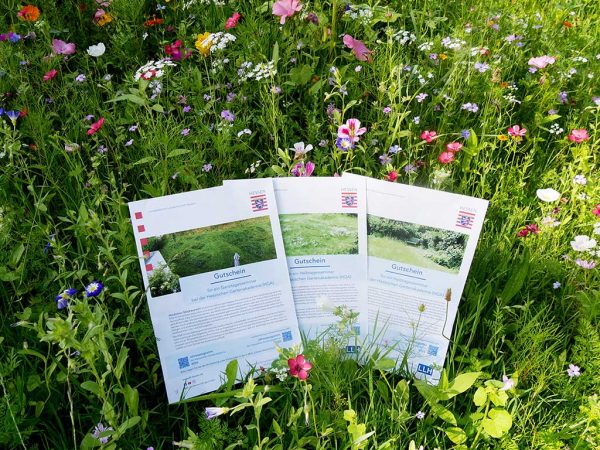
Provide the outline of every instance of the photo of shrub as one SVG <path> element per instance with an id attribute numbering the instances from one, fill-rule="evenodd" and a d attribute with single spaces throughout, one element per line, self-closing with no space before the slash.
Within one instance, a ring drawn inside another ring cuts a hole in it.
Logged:
<path id="1" fill-rule="evenodd" d="M 329 255 L 358 254 L 358 221 L 357 214 L 347 213 L 312 213 L 308 214 L 285 214 L 279 215 L 286 256 L 319 255 Z"/>
<path id="2" fill-rule="evenodd" d="M 394 220 L 376 216 L 368 215 L 367 223 L 368 243 L 368 255 L 430 269 L 452 273 L 458 273 L 461 264 L 469 235 L 452 231 Z"/>
<path id="3" fill-rule="evenodd" d="M 145 264 L 152 264 L 153 268 L 148 274 L 151 292 L 154 297 L 180 291 L 179 278 L 277 258 L 269 216 L 255 218 L 232 222 L 180 232 L 151 237 L 142 250 L 150 252 Z"/>

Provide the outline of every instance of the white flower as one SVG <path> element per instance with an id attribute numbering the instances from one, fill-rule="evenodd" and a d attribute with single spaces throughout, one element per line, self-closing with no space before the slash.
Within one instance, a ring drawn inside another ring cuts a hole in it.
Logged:
<path id="1" fill-rule="evenodd" d="M 541 222 L 541 224 L 545 226 L 556 227 L 560 225 L 562 223 L 559 221 L 550 216 L 546 216 L 548 217 L 543 218 Z"/>
<path id="2" fill-rule="evenodd" d="M 598 222 L 594 224 L 594 228 L 593 233 L 596 234 L 600 235 L 600 222 Z"/>
<path id="3" fill-rule="evenodd" d="M 105 45 L 101 42 L 97 44 L 89 47 L 88 46 L 87 52 L 90 56 L 95 57 L 99 57 L 103 55 L 105 53 L 106 49 Z"/>
<path id="4" fill-rule="evenodd" d="M 313 145 L 309 144 L 305 146 L 304 142 L 298 142 L 294 144 L 295 158 L 300 158 L 313 149 Z"/>
<path id="5" fill-rule="evenodd" d="M 576 251 L 587 251 L 592 249 L 596 246 L 597 242 L 595 239 L 591 239 L 588 235 L 579 235 L 575 236 L 574 240 L 570 242 L 572 248 Z"/>
<path id="6" fill-rule="evenodd" d="M 561 283 L 559 281 L 555 281 L 552 286 L 555 290 L 560 288 L 561 287 Z"/>
<path id="7" fill-rule="evenodd" d="M 539 189 L 536 191 L 537 197 L 541 200 L 545 202 L 553 202 L 559 199 L 560 197 L 560 193 L 555 190 L 551 188 L 546 188 L 548 189 Z"/>

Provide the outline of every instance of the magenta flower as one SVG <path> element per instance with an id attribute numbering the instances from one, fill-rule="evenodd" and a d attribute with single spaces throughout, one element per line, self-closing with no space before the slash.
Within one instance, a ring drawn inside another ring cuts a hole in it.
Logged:
<path id="1" fill-rule="evenodd" d="M 53 69 L 44 74 L 43 79 L 44 81 L 48 81 L 54 78 L 58 73 L 56 69 Z"/>
<path id="2" fill-rule="evenodd" d="M 520 138 L 526 135 L 527 129 L 523 128 L 522 128 L 518 125 L 513 125 L 512 127 L 508 128 L 508 134 L 513 137 Z"/>
<path id="3" fill-rule="evenodd" d="M 296 163 L 294 167 L 290 172 L 293 175 L 297 177 L 310 177 L 313 172 L 315 168 L 315 164 L 309 160 L 305 165 L 304 161 L 299 161 L 301 162 Z"/>
<path id="4" fill-rule="evenodd" d="M 102 126 L 103 126 L 105 119 L 102 117 L 100 117 L 100 119 L 92 124 L 91 125 L 87 132 L 87 135 L 92 135 L 99 131 Z"/>
<path id="5" fill-rule="evenodd" d="M 307 379 L 309 374 L 308 373 L 313 367 L 311 363 L 305 360 L 304 355 L 300 354 L 293 358 L 288 359 L 288 365 L 290 370 L 290 374 L 298 379 L 303 381 Z"/>
<path id="6" fill-rule="evenodd" d="M 438 158 L 439 162 L 443 164 L 448 164 L 454 161 L 455 156 L 454 152 L 450 151 L 446 151 L 441 153 Z"/>
<path id="7" fill-rule="evenodd" d="M 425 130 L 421 133 L 420 137 L 428 143 L 431 143 L 436 137 L 437 139 L 437 134 L 435 131 Z"/>
<path id="8" fill-rule="evenodd" d="M 301 10 L 302 6 L 298 0 L 278 0 L 273 4 L 272 11 L 273 15 L 280 16 L 280 24 L 285 24 L 286 19 L 293 16 L 297 12 Z"/>
<path id="9" fill-rule="evenodd" d="M 345 34 L 343 37 L 343 42 L 345 46 L 351 49 L 353 54 L 358 60 L 372 62 L 371 54 L 373 51 L 368 49 L 364 43 L 358 39 L 354 39 L 351 35 Z"/>
<path id="10" fill-rule="evenodd" d="M 581 143 L 590 139 L 587 130 L 585 129 L 575 129 L 571 131 L 572 132 L 568 135 L 568 139 L 573 142 L 577 143 Z"/>
<path id="11" fill-rule="evenodd" d="M 339 126 L 338 131 L 338 138 L 345 138 L 349 140 L 353 144 L 359 141 L 360 139 L 359 137 L 367 131 L 367 127 L 361 127 L 361 123 L 357 118 L 347 119 L 346 124 Z"/>
<path id="12" fill-rule="evenodd" d="M 531 58 L 528 62 L 528 65 L 533 68 L 538 69 L 542 69 L 554 63 L 555 62 L 555 58 L 550 56 L 545 55 L 543 56 Z"/>
<path id="13" fill-rule="evenodd" d="M 457 142 L 453 142 L 446 145 L 446 148 L 448 152 L 452 152 L 455 153 L 459 151 L 463 146 L 461 143 Z"/>
<path id="14" fill-rule="evenodd" d="M 67 43 L 61 40 L 57 39 L 52 39 L 52 50 L 54 54 L 59 55 L 71 55 L 75 53 L 76 47 L 74 43 Z"/>
<path id="15" fill-rule="evenodd" d="M 591 213 L 595 215 L 600 218 L 600 204 L 598 204 L 592 209 Z"/>
<path id="16" fill-rule="evenodd" d="M 240 13 L 236 12 L 234 12 L 232 16 L 227 19 L 225 27 L 226 30 L 235 27 L 241 17 Z"/>

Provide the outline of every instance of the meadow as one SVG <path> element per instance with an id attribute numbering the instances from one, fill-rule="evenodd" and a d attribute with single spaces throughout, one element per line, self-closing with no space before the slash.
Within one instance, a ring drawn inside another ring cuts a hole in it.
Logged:
<path id="1" fill-rule="evenodd" d="M 599 117 L 600 95 L 600 5 L 596 0 L 520 1 L 364 0 L 361 4 L 343 0 L 127 0 L 2 1 L 0 5 L 0 390 L 0 448 L 15 449 L 368 449 L 600 449 L 600 254 Z M 363 344 L 359 364 L 342 347 L 356 318 L 350 310 L 338 309 L 339 323 L 326 334 L 274 362 L 273 366 L 237 383 L 233 362 L 225 386 L 216 393 L 171 406 L 167 403 L 158 354 L 137 259 L 127 202 L 219 185 L 223 179 L 277 176 L 332 176 L 345 171 L 488 199 L 490 206 L 458 312 L 442 379 L 437 387 L 414 379 L 401 366 L 393 368 L 385 354 Z"/>
<path id="2" fill-rule="evenodd" d="M 356 214 L 333 213 L 329 214 L 312 213 L 310 214 L 286 214 L 280 215 L 280 220 L 286 256 L 324 255 L 358 254 L 358 219 Z"/>

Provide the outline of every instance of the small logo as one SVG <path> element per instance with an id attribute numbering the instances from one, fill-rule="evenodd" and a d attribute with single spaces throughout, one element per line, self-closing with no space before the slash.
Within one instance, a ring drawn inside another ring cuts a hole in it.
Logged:
<path id="1" fill-rule="evenodd" d="M 346 345 L 346 352 L 351 354 L 360 352 L 361 346 L 348 345 L 347 347 Z"/>
<path id="2" fill-rule="evenodd" d="M 260 195 L 255 195 L 250 197 L 252 209 L 253 212 L 268 210 L 268 204 L 266 194 L 258 194 Z"/>
<path id="3" fill-rule="evenodd" d="M 463 227 L 461 228 L 471 229 L 474 223 L 475 219 L 475 214 L 467 211 L 460 210 L 457 217 L 456 224 L 457 227 Z"/>
<path id="4" fill-rule="evenodd" d="M 282 338 L 283 342 L 287 342 L 292 340 L 292 332 L 290 331 L 286 331 L 282 333 Z"/>
<path id="5" fill-rule="evenodd" d="M 343 209 L 344 208 L 357 208 L 358 206 L 358 196 L 356 192 L 342 192 L 341 197 L 341 201 Z"/>
<path id="6" fill-rule="evenodd" d="M 417 371 L 417 372 L 422 373 L 426 375 L 432 376 L 433 374 L 433 368 L 430 366 L 423 364 L 418 364 Z"/>
<path id="7" fill-rule="evenodd" d="M 428 355 L 433 356 L 437 356 L 438 352 L 438 347 L 433 345 L 429 345 L 428 348 Z"/>
<path id="8" fill-rule="evenodd" d="M 181 357 L 183 358 L 178 358 L 179 369 L 183 369 L 189 367 L 189 358 L 187 357 Z"/>

